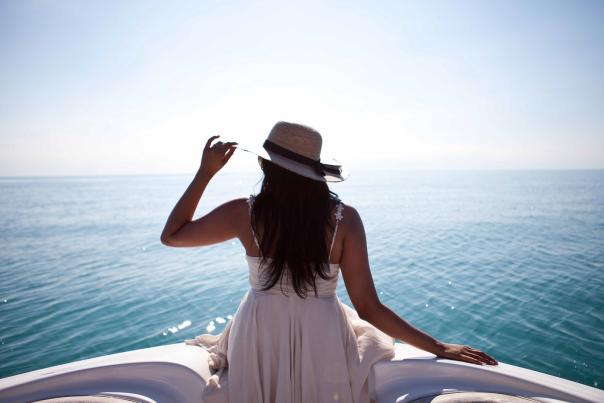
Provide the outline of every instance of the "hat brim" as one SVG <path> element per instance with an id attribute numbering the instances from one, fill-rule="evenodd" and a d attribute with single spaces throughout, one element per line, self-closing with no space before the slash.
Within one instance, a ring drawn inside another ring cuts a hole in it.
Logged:
<path id="1" fill-rule="evenodd" d="M 316 172 L 313 167 L 290 159 L 271 151 L 268 151 L 260 147 L 250 147 L 242 145 L 238 145 L 237 148 L 258 156 L 264 159 L 268 160 L 281 167 L 300 175 L 314 180 L 328 182 L 339 182 L 343 181 L 348 177 L 348 173 L 344 168 L 340 162 L 332 158 L 321 158 L 321 163 L 332 165 L 340 169 L 342 173 L 338 174 L 327 173 L 323 176 Z"/>

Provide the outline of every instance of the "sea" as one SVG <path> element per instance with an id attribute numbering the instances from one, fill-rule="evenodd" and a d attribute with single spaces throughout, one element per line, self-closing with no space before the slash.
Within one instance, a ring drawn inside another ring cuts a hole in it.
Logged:
<path id="1" fill-rule="evenodd" d="M 357 209 L 365 225 L 372 276 L 381 301 L 405 320 L 445 342 L 466 344 L 486 352 L 501 362 L 539 371 L 602 389 L 604 385 L 604 170 L 498 170 L 480 171 L 376 170 L 352 173 L 346 182 L 329 185 L 343 201 Z M 207 247 L 173 248 L 160 244 L 160 234 L 168 216 L 194 175 L 139 175 L 40 177 L 1 177 L 0 187 L 0 378 L 77 360 L 160 345 L 178 343 L 202 333 L 220 333 L 237 308 L 249 286 L 243 246 L 235 239 Z M 210 183 L 199 203 L 195 219 L 232 198 L 243 197 L 260 191 L 260 173 L 219 172 Z M 342 302 L 352 306 L 341 277 L 336 291 Z"/>

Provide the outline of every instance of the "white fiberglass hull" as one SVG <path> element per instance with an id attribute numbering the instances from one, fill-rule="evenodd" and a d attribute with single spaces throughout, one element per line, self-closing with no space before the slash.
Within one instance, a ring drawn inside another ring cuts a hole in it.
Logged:
<path id="1" fill-rule="evenodd" d="M 94 358 L 57 366 L 0 379 L 0 402 L 32 402 L 61 397 L 52 403 L 62 401 L 113 402 L 125 401 L 144 402 L 200 402 L 200 395 L 210 374 L 207 364 L 207 352 L 202 348 L 181 343 L 127 352 Z M 604 402 L 604 391 L 588 386 L 542 373 L 502 363 L 497 366 L 482 366 L 439 358 L 406 344 L 396 343 L 396 357 L 392 360 L 375 365 L 375 385 L 378 402 L 409 402 L 424 397 L 422 402 L 433 401 L 428 396 L 446 393 L 447 402 L 505 402 L 500 396 L 475 394 L 447 394 L 456 391 L 487 392 L 526 397 L 540 402 Z M 81 396 L 75 399 L 67 399 L 66 396 Z M 93 398 L 82 398 L 82 396 L 97 396 Z"/>

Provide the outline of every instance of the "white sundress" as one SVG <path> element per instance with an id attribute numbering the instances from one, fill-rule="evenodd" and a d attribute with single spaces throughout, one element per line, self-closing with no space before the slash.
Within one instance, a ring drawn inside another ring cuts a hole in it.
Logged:
<path id="1" fill-rule="evenodd" d="M 205 348 L 209 353 L 209 368 L 217 372 L 209 378 L 202 395 L 202 402 L 257 403 L 323 403 L 328 402 L 367 403 L 374 398 L 372 367 L 377 361 L 394 358 L 394 339 L 359 317 L 354 309 L 341 302 L 336 293 L 340 267 L 336 264 L 330 264 L 330 273 L 338 273 L 332 280 L 316 279 L 317 297 L 311 289 L 306 299 L 299 298 L 292 286 L 283 281 L 282 288 L 288 295 L 283 295 L 278 282 L 271 290 L 261 291 L 260 272 L 260 258 L 247 256 L 250 288 L 243 297 L 235 313 L 220 335 L 203 334 L 184 342 Z M 335 212 L 336 224 L 329 255 L 333 246 L 339 222 L 342 218 L 343 205 L 340 201 Z M 247 199 L 251 209 L 254 196 Z"/>

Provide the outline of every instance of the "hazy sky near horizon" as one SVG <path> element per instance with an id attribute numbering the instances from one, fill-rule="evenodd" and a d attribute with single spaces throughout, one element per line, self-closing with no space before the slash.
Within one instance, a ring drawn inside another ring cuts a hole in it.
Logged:
<path id="1" fill-rule="evenodd" d="M 380 1 L 376 2 L 306 1 L 301 2 L 195 1 L 0 1 L 0 175 L 48 175 L 178 173 L 192 172 L 197 168 L 205 139 L 215 133 L 244 144 L 260 144 L 277 120 L 297 121 L 317 128 L 324 136 L 324 154 L 341 160 L 354 170 L 373 166 L 430 169 L 483 169 L 604 168 L 604 1 Z M 226 169 L 257 169 L 254 157 L 239 150 Z"/>

